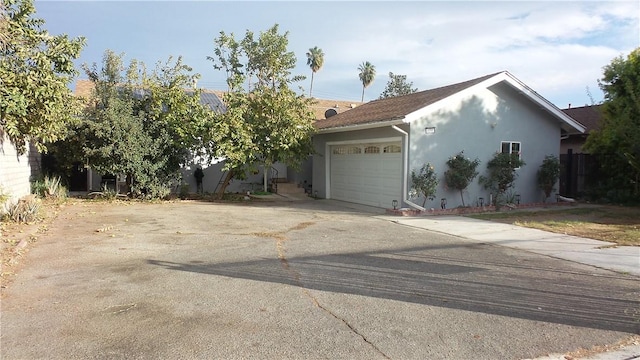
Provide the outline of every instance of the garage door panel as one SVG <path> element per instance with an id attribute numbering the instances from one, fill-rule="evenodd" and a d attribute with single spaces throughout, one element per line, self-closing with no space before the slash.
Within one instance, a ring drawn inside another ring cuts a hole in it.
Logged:
<path id="1" fill-rule="evenodd" d="M 379 207 L 390 207 L 392 200 L 401 200 L 402 168 L 402 156 L 400 152 L 400 142 L 395 143 L 373 144 L 364 145 L 360 144 L 341 145 L 337 148 L 332 148 L 331 155 L 330 176 L 331 198 L 346 201 L 364 204 Z M 388 153 L 383 151 L 397 151 Z M 359 148 L 361 153 L 357 153 Z"/>

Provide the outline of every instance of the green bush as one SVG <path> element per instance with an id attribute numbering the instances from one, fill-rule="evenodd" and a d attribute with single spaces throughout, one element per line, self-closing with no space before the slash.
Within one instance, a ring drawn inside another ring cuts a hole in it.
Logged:
<path id="1" fill-rule="evenodd" d="M 480 176 L 479 181 L 481 185 L 495 194 L 494 201 L 494 205 L 498 206 L 503 202 L 505 193 L 513 186 L 517 176 L 516 169 L 525 165 L 525 162 L 521 160 L 518 154 L 500 153 L 496 153 L 492 159 L 487 164 L 488 176 Z"/>
<path id="2" fill-rule="evenodd" d="M 445 182 L 448 188 L 457 189 L 460 193 L 462 202 L 462 206 L 465 206 L 463 192 L 478 174 L 476 169 L 479 164 L 479 159 L 472 160 L 463 156 L 465 155 L 461 152 L 450 159 L 446 162 L 449 168 L 445 173 Z"/>
<path id="3" fill-rule="evenodd" d="M 60 177 L 53 177 L 45 176 L 45 177 L 31 182 L 31 193 L 39 196 L 43 198 L 47 198 L 64 199 L 67 197 L 67 191 L 66 186 L 62 185 Z"/>
<path id="4" fill-rule="evenodd" d="M 538 187 L 544 192 L 545 196 L 544 201 L 550 196 L 559 177 L 560 173 L 560 164 L 559 160 L 556 156 L 552 155 L 547 155 L 544 159 L 537 173 L 537 179 Z"/>
<path id="5" fill-rule="evenodd" d="M 425 206 L 427 199 L 432 200 L 434 199 L 439 181 L 433 167 L 429 162 L 423 165 L 417 174 L 413 169 L 411 174 L 412 184 L 412 190 L 411 188 L 412 197 L 423 196 L 424 200 L 422 206 Z"/>

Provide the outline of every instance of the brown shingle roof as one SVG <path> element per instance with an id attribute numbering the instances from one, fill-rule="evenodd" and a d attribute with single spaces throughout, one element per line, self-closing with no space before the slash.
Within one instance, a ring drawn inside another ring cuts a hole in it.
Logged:
<path id="1" fill-rule="evenodd" d="M 588 133 L 592 130 L 596 129 L 598 125 L 602 118 L 602 112 L 601 105 L 593 105 L 591 106 L 587 106 L 572 108 L 562 109 L 563 112 L 585 126 L 586 130 L 585 133 Z"/>
<path id="2" fill-rule="evenodd" d="M 317 129 L 325 129 L 336 128 L 354 125 L 359 125 L 398 120 L 415 111 L 434 103 L 499 74 L 499 72 L 463 82 L 455 84 L 402 96 L 377 100 L 361 105 L 350 111 L 336 115 L 328 119 L 317 121 L 315 125 Z"/>

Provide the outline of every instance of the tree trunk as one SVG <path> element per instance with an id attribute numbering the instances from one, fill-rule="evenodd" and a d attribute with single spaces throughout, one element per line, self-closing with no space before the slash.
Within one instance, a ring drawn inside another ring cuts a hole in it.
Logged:
<path id="1" fill-rule="evenodd" d="M 463 194 L 463 190 L 459 190 L 460 192 L 462 204 L 463 208 L 465 206 Z"/>
<path id="2" fill-rule="evenodd" d="M 225 178 L 216 196 L 217 199 L 220 200 L 222 199 L 225 192 L 226 188 L 235 175 L 235 173 L 233 170 L 229 170 L 227 173 Z"/>
<path id="3" fill-rule="evenodd" d="M 268 190 L 268 186 L 267 181 L 268 183 L 267 169 L 266 162 L 263 166 L 263 191 L 266 193 Z"/>
<path id="4" fill-rule="evenodd" d="M 314 77 L 314 73 L 312 70 L 311 84 L 310 85 L 309 96 L 311 99 L 312 95 L 312 90 Z"/>

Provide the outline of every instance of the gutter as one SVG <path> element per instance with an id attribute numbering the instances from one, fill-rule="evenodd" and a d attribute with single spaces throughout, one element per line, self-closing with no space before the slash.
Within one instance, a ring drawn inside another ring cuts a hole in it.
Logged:
<path id="1" fill-rule="evenodd" d="M 404 123 L 404 117 L 396 119 L 392 119 L 385 121 L 369 123 L 363 124 L 349 125 L 337 127 L 332 127 L 321 129 L 316 129 L 316 134 L 324 134 L 340 132 L 362 130 L 384 127 L 390 125 L 395 126 Z"/>
<path id="2" fill-rule="evenodd" d="M 402 189 L 403 193 L 402 195 L 403 199 L 402 201 L 412 207 L 421 211 L 426 211 L 426 209 L 416 204 L 409 200 L 407 195 L 408 193 L 407 189 L 408 177 L 408 171 L 409 149 L 408 133 L 395 125 L 392 125 L 391 128 L 399 132 L 403 135 L 403 141 L 404 145 L 403 154 L 403 184 Z"/>

